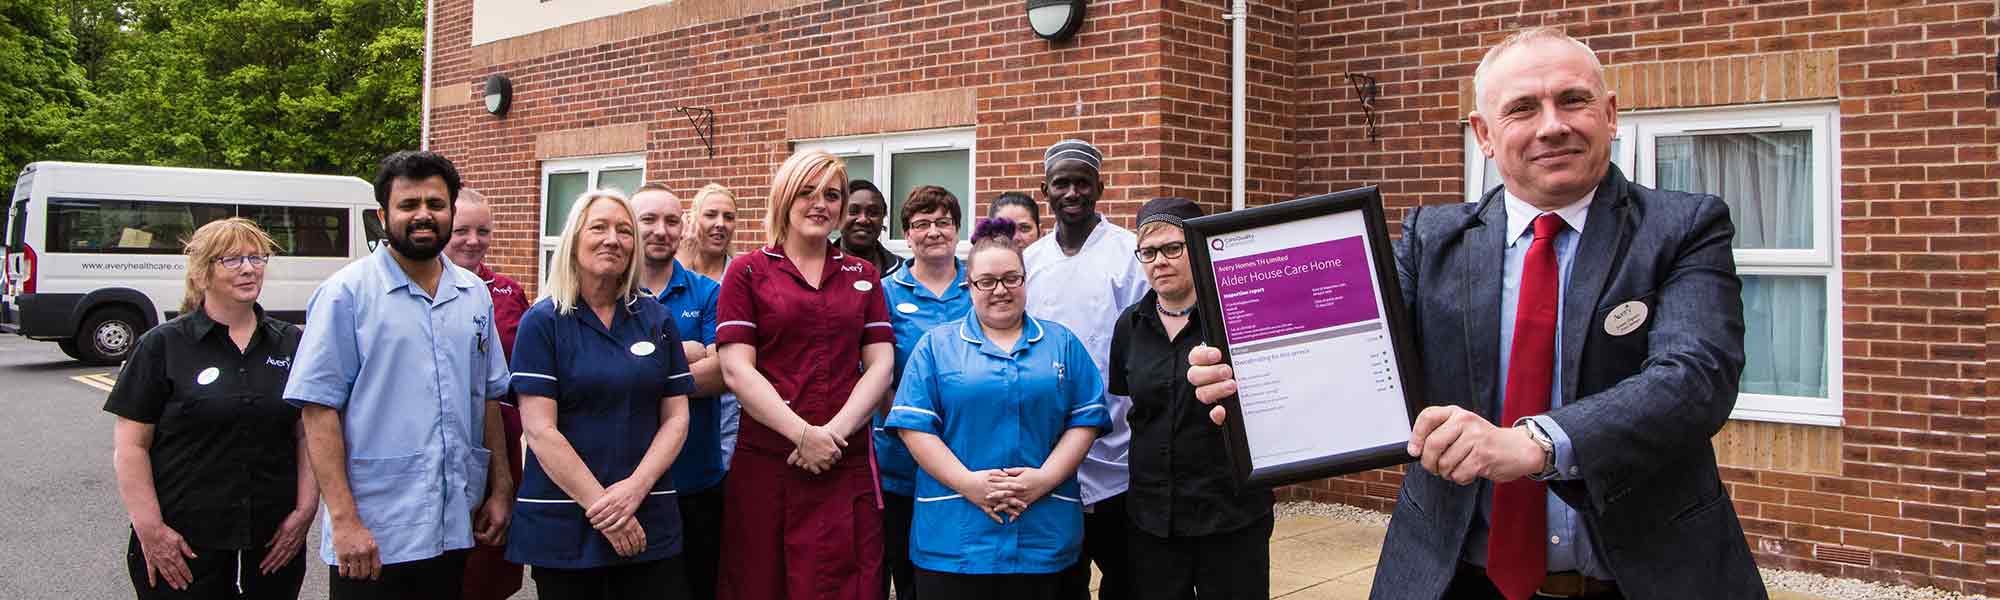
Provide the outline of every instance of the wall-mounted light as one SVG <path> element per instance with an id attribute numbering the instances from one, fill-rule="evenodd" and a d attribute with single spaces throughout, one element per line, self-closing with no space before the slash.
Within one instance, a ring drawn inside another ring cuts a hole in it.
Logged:
<path id="1" fill-rule="evenodd" d="M 488 77 L 484 83 L 484 102 L 486 110 L 491 114 L 504 117 L 510 107 L 513 94 L 510 80 L 502 75 L 496 74 Z"/>
<path id="2" fill-rule="evenodd" d="M 1071 37 L 1080 29 L 1085 17 L 1086 0 L 1027 0 L 1027 11 L 1031 27 L 1038 36 L 1049 41 L 1058 42 L 1066 40 Z"/>

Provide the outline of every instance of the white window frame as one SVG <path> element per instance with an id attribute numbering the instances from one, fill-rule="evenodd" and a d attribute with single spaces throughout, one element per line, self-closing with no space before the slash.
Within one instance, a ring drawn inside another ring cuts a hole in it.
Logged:
<path id="1" fill-rule="evenodd" d="M 1842 291 L 1837 208 L 1841 203 L 1838 105 L 1824 101 L 1731 107 L 1663 110 L 1620 114 L 1618 136 L 1627 141 L 1612 159 L 1629 178 L 1640 185 L 1656 186 L 1656 140 L 1663 136 L 1774 131 L 1811 131 L 1814 162 L 1812 166 L 1814 238 L 1810 249 L 1740 249 L 1733 251 L 1739 275 L 1805 276 L 1824 277 L 1826 294 L 1826 356 L 1827 398 L 1740 393 L 1731 419 L 1822 426 L 1842 426 L 1844 389 Z M 1466 159 L 1464 168 L 1467 202 L 1477 202 L 1486 189 L 1499 182 L 1484 182 L 1484 159 L 1469 123 L 1464 130 Z"/>
<path id="2" fill-rule="evenodd" d="M 545 285 L 549 270 L 549 262 L 555 249 L 559 245 L 560 236 L 544 235 L 548 230 L 548 192 L 553 175 L 583 173 L 589 175 L 585 190 L 594 190 L 600 188 L 600 176 L 604 171 L 638 169 L 641 174 L 641 181 L 645 182 L 646 156 L 642 153 L 578 158 L 543 160 L 537 204 L 537 222 L 536 236 L 540 241 L 537 252 L 538 267 L 537 280 Z"/>
<path id="3" fill-rule="evenodd" d="M 848 173 L 850 179 L 867 179 L 886 194 L 893 194 L 893 155 L 903 153 L 961 150 L 968 152 L 967 180 L 964 186 L 969 197 L 959 199 L 976 212 L 980 206 L 977 183 L 978 157 L 976 128 L 952 128 L 887 134 L 810 139 L 794 141 L 795 151 L 823 150 L 842 158 L 865 156 L 872 157 L 873 173 Z M 911 253 L 907 240 L 888 238 L 886 230 L 880 244 L 887 250 L 906 257 Z M 962 233 L 975 221 L 976 213 L 966 213 L 959 224 Z M 969 240 L 958 241 L 957 253 L 962 257 L 971 250 Z M 901 198 L 883 198 L 891 208 L 889 219 L 894 217 L 894 207 L 902 203 Z"/>

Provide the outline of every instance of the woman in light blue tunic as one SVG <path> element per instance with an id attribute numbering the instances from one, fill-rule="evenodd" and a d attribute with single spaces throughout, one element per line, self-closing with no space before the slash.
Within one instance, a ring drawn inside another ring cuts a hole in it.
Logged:
<path id="1" fill-rule="evenodd" d="M 967 264 L 967 280 L 972 291 L 973 314 L 930 330 L 911 352 L 885 428 L 897 432 L 919 463 L 910 556 L 917 569 L 913 586 L 919 598 L 1035 600 L 1058 598 L 1062 571 L 1077 560 L 1083 529 L 1076 468 L 1099 433 L 1110 426 L 1100 377 L 1082 342 L 1065 327 L 1024 314 L 1028 292 L 1020 252 L 1012 243 L 1013 223 L 991 220 L 980 225 Z"/>

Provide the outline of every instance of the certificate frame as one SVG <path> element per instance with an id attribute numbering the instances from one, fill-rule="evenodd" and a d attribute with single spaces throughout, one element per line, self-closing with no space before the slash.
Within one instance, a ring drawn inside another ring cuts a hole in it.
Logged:
<path id="1" fill-rule="evenodd" d="M 1422 388 L 1421 363 L 1400 286 L 1392 243 L 1388 235 L 1382 199 L 1377 187 L 1370 186 L 1187 220 L 1184 228 L 1200 314 L 1208 345 L 1220 350 L 1224 364 L 1236 365 L 1215 268 L 1211 240 L 1228 241 L 1224 238 L 1284 224 L 1358 212 L 1361 218 L 1373 288 L 1393 356 L 1395 386 L 1409 424 L 1427 404 Z M 1407 454 L 1407 425 L 1400 441 L 1359 445 L 1262 468 L 1254 468 L 1246 417 L 1240 397 L 1233 394 L 1219 402 L 1230 414 L 1225 421 L 1226 447 L 1238 487 L 1274 487 L 1407 463 L 1415 459 Z"/>

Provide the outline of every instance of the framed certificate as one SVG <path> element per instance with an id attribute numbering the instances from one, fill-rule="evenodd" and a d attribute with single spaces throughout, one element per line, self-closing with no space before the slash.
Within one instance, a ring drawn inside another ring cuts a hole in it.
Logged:
<path id="1" fill-rule="evenodd" d="M 1237 378 L 1238 395 L 1225 399 L 1230 455 L 1239 485 L 1276 486 L 1410 462 L 1406 449 L 1414 418 L 1425 403 L 1417 386 L 1420 365 L 1408 324 L 1379 193 L 1374 186 L 1189 220 L 1185 229 L 1200 310 L 1208 344 L 1219 349 Z"/>

